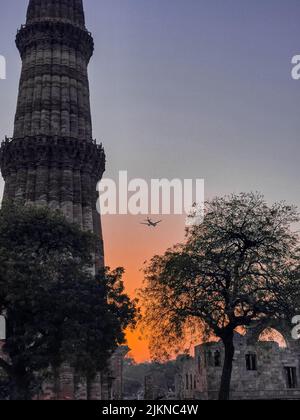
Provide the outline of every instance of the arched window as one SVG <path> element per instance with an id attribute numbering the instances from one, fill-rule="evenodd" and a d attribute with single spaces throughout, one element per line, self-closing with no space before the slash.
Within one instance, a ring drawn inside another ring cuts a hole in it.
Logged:
<path id="1" fill-rule="evenodd" d="M 295 367 L 285 367 L 285 373 L 287 385 L 288 390 L 289 389 L 294 389 L 298 387 L 297 368 Z"/>
<path id="2" fill-rule="evenodd" d="M 210 351 L 206 351 L 205 354 L 205 366 L 213 367 L 214 366 L 213 361 L 212 352 Z"/>
<path id="3" fill-rule="evenodd" d="M 274 342 L 278 344 L 280 348 L 287 348 L 287 343 L 284 337 L 280 332 L 275 329 L 271 328 L 267 328 L 261 333 L 258 340 L 261 342 Z"/>
<path id="4" fill-rule="evenodd" d="M 198 359 L 198 371 L 200 374 L 201 370 L 201 357 L 199 354 L 197 361 Z"/>
<path id="5" fill-rule="evenodd" d="M 246 369 L 249 371 L 256 371 L 257 369 L 257 358 L 256 354 L 252 353 L 247 353 L 245 357 L 246 363 Z"/>
<path id="6" fill-rule="evenodd" d="M 214 357 L 214 363 L 215 367 L 221 367 L 221 354 L 219 350 L 217 350 L 216 352 L 215 350 Z"/>

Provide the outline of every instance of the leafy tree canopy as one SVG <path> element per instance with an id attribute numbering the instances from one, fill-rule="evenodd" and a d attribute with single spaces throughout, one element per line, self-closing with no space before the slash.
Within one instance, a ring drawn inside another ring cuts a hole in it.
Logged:
<path id="1" fill-rule="evenodd" d="M 124 330 L 130 325 L 134 325 L 136 312 L 135 302 L 131 302 L 125 293 L 122 280 L 123 268 L 111 272 L 107 269 L 95 276 L 93 272 L 93 254 L 96 248 L 96 239 L 91 233 L 82 231 L 77 225 L 68 223 L 61 213 L 42 208 L 17 206 L 5 202 L 0 213 L 0 313 L 5 314 L 6 320 L 7 337 L 0 360 L 0 366 L 10 381 L 10 397 L 16 399 L 30 399 L 42 381 L 53 371 L 66 362 L 76 369 L 78 373 L 91 378 L 100 370 L 106 367 L 109 358 L 114 350 L 125 341 Z"/>
<path id="2" fill-rule="evenodd" d="M 291 225 L 299 221 L 297 209 L 284 203 L 279 203 L 269 206 L 260 194 L 249 193 L 214 199 L 207 203 L 203 223 L 188 229 L 185 244 L 180 244 L 169 250 L 162 256 L 155 256 L 145 271 L 145 287 L 142 293 L 145 309 L 144 323 L 150 335 L 151 349 L 154 356 L 161 358 L 169 354 L 171 348 L 186 340 L 187 327 L 201 328 L 203 333 L 217 336 L 223 341 L 225 348 L 225 360 L 220 395 L 221 399 L 228 399 L 233 356 L 234 356 L 233 336 L 236 329 L 272 319 L 286 318 L 290 320 L 295 313 L 299 299 L 299 248 L 298 235 L 292 231 Z"/>

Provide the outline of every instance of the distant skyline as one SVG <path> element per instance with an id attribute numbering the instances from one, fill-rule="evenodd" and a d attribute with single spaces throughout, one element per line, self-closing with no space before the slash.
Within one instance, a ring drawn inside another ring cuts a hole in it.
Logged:
<path id="1" fill-rule="evenodd" d="M 245 191 L 261 191 L 269 202 L 284 200 L 300 206 L 299 162 L 300 144 L 300 81 L 294 81 L 291 76 L 291 58 L 300 52 L 300 0 L 139 0 L 85 0 L 86 24 L 94 36 L 95 52 L 89 68 L 94 138 L 103 142 L 107 156 L 107 170 L 105 177 L 117 178 L 118 170 L 127 170 L 130 178 L 205 178 L 207 197 Z M 144 261 L 184 238 L 184 218 L 175 216 L 165 217 L 164 222 L 156 231 L 150 231 L 138 223 L 145 217 L 121 216 L 103 217 L 106 262 L 113 267 L 124 266 L 126 270 L 126 288 L 132 294 L 141 285 L 142 277 L 140 270 Z M 21 62 L 14 41 L 17 28 L 24 23 L 28 0 L 13 0 L 1 3 L 0 54 L 7 58 L 7 81 L 0 80 L 0 93 L 2 100 L 0 115 L 0 138 L 12 135 Z M 146 344 L 135 335 L 128 340 L 135 356 L 139 361 L 147 358 Z"/>

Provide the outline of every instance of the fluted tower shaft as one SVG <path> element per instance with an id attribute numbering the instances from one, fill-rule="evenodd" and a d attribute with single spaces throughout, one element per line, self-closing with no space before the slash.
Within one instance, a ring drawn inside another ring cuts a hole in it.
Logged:
<path id="1" fill-rule="evenodd" d="M 61 209 L 69 221 L 77 223 L 84 229 L 94 231 L 100 237 L 99 260 L 103 259 L 102 235 L 100 217 L 96 209 L 96 185 L 101 178 L 105 169 L 105 156 L 102 146 L 93 141 L 91 119 L 89 86 L 87 69 L 94 47 L 92 36 L 86 29 L 82 0 L 29 0 L 26 24 L 18 31 L 16 42 L 22 61 L 22 67 L 13 138 L 4 140 L 0 154 L 1 171 L 5 181 L 4 198 L 27 204 L 29 203 L 48 206 L 53 209 Z"/>

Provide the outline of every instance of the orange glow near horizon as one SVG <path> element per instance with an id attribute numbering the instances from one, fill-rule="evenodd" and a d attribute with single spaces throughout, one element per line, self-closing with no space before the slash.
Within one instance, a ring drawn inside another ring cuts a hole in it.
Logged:
<path id="1" fill-rule="evenodd" d="M 175 244 L 184 240 L 185 230 L 185 218 L 182 216 L 169 216 L 157 217 L 164 220 L 156 229 L 139 224 L 146 218 L 142 216 L 103 216 L 102 219 L 105 248 L 105 264 L 113 269 L 119 267 L 125 267 L 125 277 L 124 277 L 126 292 L 134 299 L 137 295 L 137 289 L 141 287 L 143 283 L 143 274 L 142 270 L 145 262 L 150 260 L 155 254 L 163 254 L 167 249 Z M 137 362 L 142 362 L 150 359 L 147 341 L 142 337 L 139 331 L 129 332 L 127 334 L 128 345 L 131 350 L 131 354 Z"/>

